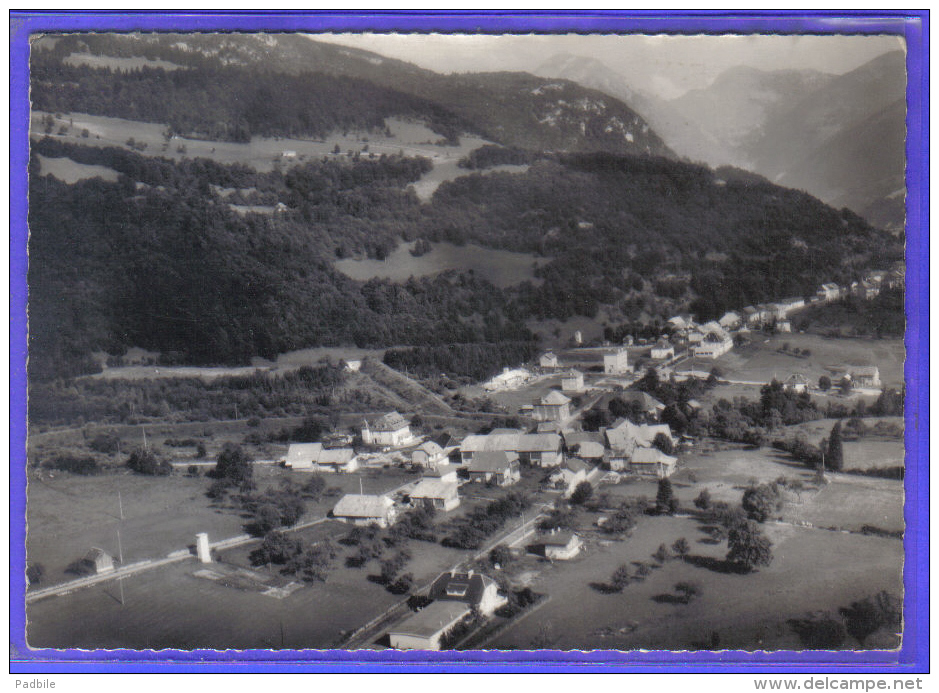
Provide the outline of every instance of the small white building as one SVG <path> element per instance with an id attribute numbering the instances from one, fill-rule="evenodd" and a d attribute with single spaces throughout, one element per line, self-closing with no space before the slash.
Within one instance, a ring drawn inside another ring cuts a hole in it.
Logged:
<path id="1" fill-rule="evenodd" d="M 667 339 L 659 339 L 651 350 L 651 358 L 655 360 L 668 360 L 673 359 L 675 355 L 674 347 Z"/>
<path id="2" fill-rule="evenodd" d="M 834 283 L 824 283 L 819 289 L 816 294 L 820 301 L 829 301 L 838 299 L 840 297 L 841 291 L 840 287 Z"/>
<path id="3" fill-rule="evenodd" d="M 782 333 L 791 333 L 792 329 L 790 320 L 780 320 L 776 322 L 775 328 L 777 332 Z"/>
<path id="4" fill-rule="evenodd" d="M 695 345 L 692 349 L 694 356 L 698 357 L 715 359 L 722 355 L 727 353 L 733 349 L 733 341 L 729 334 L 720 327 L 716 330 L 712 330 L 707 333 L 699 344 Z"/>
<path id="5" fill-rule="evenodd" d="M 81 562 L 88 570 L 92 574 L 102 574 L 109 573 L 114 571 L 114 560 L 112 556 L 102 549 L 93 546 L 88 553 L 84 556 Z"/>
<path id="6" fill-rule="evenodd" d="M 677 458 L 665 454 L 655 447 L 636 448 L 633 452 L 629 462 L 629 470 L 640 475 L 664 478 L 671 476 L 677 466 Z"/>
<path id="7" fill-rule="evenodd" d="M 547 352 L 540 357 L 539 362 L 539 367 L 547 369 L 553 369 L 559 367 L 559 361 L 557 356 L 551 352 Z"/>
<path id="8" fill-rule="evenodd" d="M 575 369 L 566 372 L 562 375 L 561 384 L 562 390 L 565 392 L 574 392 L 576 393 L 583 392 L 585 388 L 584 379 L 584 373 Z"/>
<path id="9" fill-rule="evenodd" d="M 446 463 L 448 458 L 447 453 L 440 445 L 433 441 L 425 441 L 411 453 L 411 463 L 427 468 L 433 468 Z"/>
<path id="10" fill-rule="evenodd" d="M 361 433 L 363 442 L 367 445 L 398 447 L 413 443 L 413 435 L 408 421 L 395 410 L 386 414 L 371 424 L 365 420 Z"/>
<path id="11" fill-rule="evenodd" d="M 545 421 L 562 422 L 566 420 L 570 417 L 570 398 L 557 390 L 553 390 L 533 405 L 533 418 L 537 421 Z"/>
<path id="12" fill-rule="evenodd" d="M 580 483 L 586 481 L 586 465 L 582 460 L 575 458 L 568 458 L 550 474 L 549 481 L 554 487 L 563 491 L 564 497 L 569 498 Z"/>
<path id="13" fill-rule="evenodd" d="M 346 473 L 355 471 L 358 467 L 358 459 L 352 448 L 324 448 L 321 443 L 296 443 L 290 445 L 284 462 L 287 468 L 306 471 Z"/>
<path id="14" fill-rule="evenodd" d="M 622 375 L 630 372 L 630 368 L 628 362 L 628 351 L 624 348 L 619 348 L 611 352 L 603 355 L 604 369 L 604 373 L 608 375 Z"/>
<path id="15" fill-rule="evenodd" d="M 435 467 L 425 468 L 423 478 L 434 479 L 444 482 L 458 484 L 458 475 L 457 470 L 459 469 L 458 465 L 452 464 L 440 464 Z"/>
<path id="16" fill-rule="evenodd" d="M 578 535 L 569 531 L 557 531 L 539 536 L 536 541 L 529 545 L 529 550 L 550 560 L 570 560 L 580 553 L 583 543 Z"/>

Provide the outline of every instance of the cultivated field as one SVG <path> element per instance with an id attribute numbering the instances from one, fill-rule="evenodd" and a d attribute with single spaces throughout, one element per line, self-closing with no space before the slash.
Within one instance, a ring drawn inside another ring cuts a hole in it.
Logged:
<path id="1" fill-rule="evenodd" d="M 67 184 L 73 184 L 81 180 L 96 178 L 111 182 L 118 181 L 118 173 L 112 169 L 104 166 L 84 164 L 78 163 L 66 157 L 47 157 L 37 153 L 40 164 L 40 176 L 50 175 Z"/>
<path id="2" fill-rule="evenodd" d="M 472 272 L 498 286 L 503 288 L 527 281 L 538 282 L 534 275 L 534 268 L 548 260 L 530 254 L 491 249 L 469 244 L 462 246 L 442 242 L 433 244 L 431 251 L 419 257 L 411 255 L 410 250 L 414 247 L 414 243 L 402 243 L 384 260 L 362 259 L 348 259 L 335 261 L 334 265 L 340 272 L 355 280 L 366 281 L 375 277 L 401 283 L 412 277 L 431 276 L 449 270 L 456 270 L 460 272 Z"/>

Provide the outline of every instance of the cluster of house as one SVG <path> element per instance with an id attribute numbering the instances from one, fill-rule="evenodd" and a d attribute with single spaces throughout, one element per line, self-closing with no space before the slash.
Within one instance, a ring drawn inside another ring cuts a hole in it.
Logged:
<path id="1" fill-rule="evenodd" d="M 686 343 L 693 356 L 700 358 L 706 358 L 715 359 L 732 350 L 733 346 L 733 339 L 727 330 L 732 328 L 726 328 L 718 321 L 711 321 L 699 326 L 691 315 L 678 315 L 668 319 L 668 324 L 673 329 L 672 338 L 679 343 Z M 674 358 L 674 347 L 669 340 L 662 338 L 654 346 L 651 354 L 653 359 L 669 360 Z"/>
<path id="2" fill-rule="evenodd" d="M 882 289 L 886 287 L 892 288 L 903 285 L 905 277 L 905 271 L 902 263 L 897 263 L 890 271 L 880 270 L 872 271 L 859 280 L 852 282 L 848 285 L 840 286 L 835 283 L 823 283 L 816 293 L 814 301 L 818 303 L 828 302 L 851 296 L 866 300 L 872 299 L 879 295 Z"/>

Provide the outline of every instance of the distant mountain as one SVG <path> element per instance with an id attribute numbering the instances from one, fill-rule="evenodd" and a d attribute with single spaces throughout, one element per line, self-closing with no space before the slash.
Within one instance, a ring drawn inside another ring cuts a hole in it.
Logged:
<path id="1" fill-rule="evenodd" d="M 540 150 L 585 151 L 600 150 L 636 154 L 673 155 L 658 136 L 638 114 L 617 99 L 565 80 L 547 80 L 522 73 L 442 75 L 368 52 L 318 42 L 296 34 L 155 34 L 133 35 L 64 35 L 52 48 L 34 53 L 39 78 L 34 82 L 34 100 L 55 110 L 71 110 L 160 122 L 193 121 L 175 117 L 193 103 L 212 113 L 212 122 L 198 124 L 228 139 L 253 134 L 322 134 L 325 127 L 371 126 L 387 115 L 423 116 L 432 128 L 451 139 L 461 131 L 476 133 L 501 144 Z M 171 72 L 147 69 L 146 80 L 136 74 L 112 73 L 105 78 L 114 84 L 107 99 L 101 98 L 103 84 L 89 83 L 105 71 L 75 64 L 75 55 L 149 58 L 190 69 Z M 207 100 L 197 92 L 215 89 L 220 79 L 230 82 L 235 74 L 240 81 L 239 89 L 216 89 Z M 288 130 L 268 124 L 287 121 Z M 307 125 L 309 133 L 296 131 Z"/>
<path id="2" fill-rule="evenodd" d="M 748 149 L 752 168 L 782 185 L 804 189 L 833 205 L 844 205 L 862 213 L 874 214 L 881 225 L 896 229 L 903 227 L 902 193 L 904 186 L 905 152 L 905 54 L 897 50 L 878 57 L 853 71 L 838 77 L 772 117 L 765 123 L 762 134 Z"/>

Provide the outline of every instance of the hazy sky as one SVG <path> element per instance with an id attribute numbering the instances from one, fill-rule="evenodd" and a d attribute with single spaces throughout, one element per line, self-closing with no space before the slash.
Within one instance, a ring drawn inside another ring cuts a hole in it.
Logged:
<path id="1" fill-rule="evenodd" d="M 632 35 L 537 35 L 371 34 L 320 34 L 310 38 L 352 46 L 409 62 L 439 72 L 494 71 L 532 71 L 554 54 L 565 53 L 594 58 L 628 78 L 636 88 L 652 91 L 665 98 L 675 97 L 690 89 L 706 86 L 723 70 L 736 65 L 747 65 L 765 70 L 809 68 L 837 74 L 845 73 L 886 52 L 904 48 L 901 38 L 893 36 L 808 36 L 729 35 L 715 36 Z"/>

